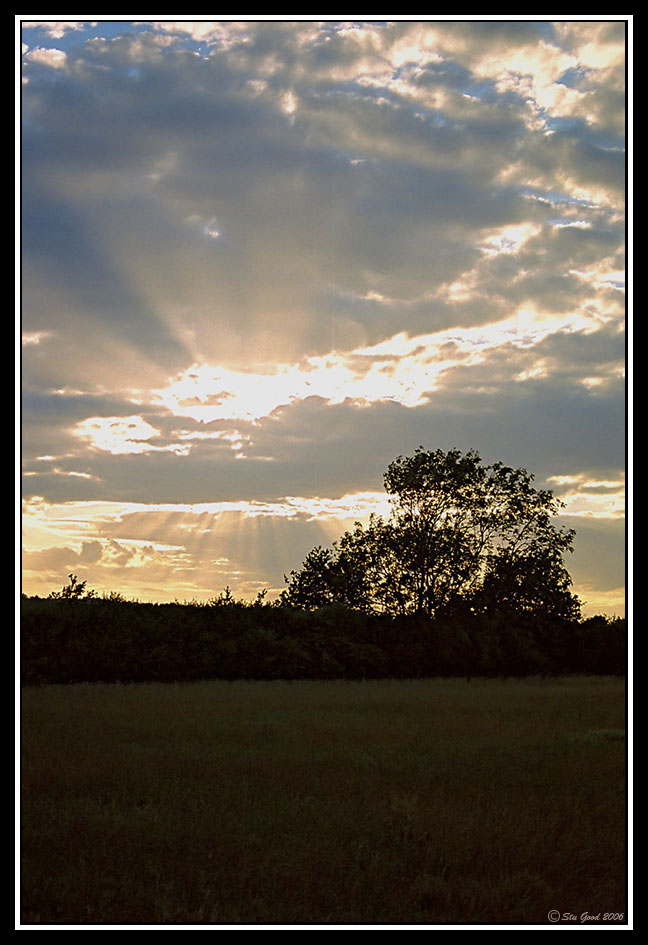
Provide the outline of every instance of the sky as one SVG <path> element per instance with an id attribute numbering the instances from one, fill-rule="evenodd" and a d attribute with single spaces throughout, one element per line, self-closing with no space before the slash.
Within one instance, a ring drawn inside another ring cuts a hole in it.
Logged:
<path id="1" fill-rule="evenodd" d="M 20 218 L 20 335 L 23 593 L 45 596 L 74 573 L 90 587 L 144 601 L 207 600 L 229 587 L 237 598 L 276 597 L 312 547 L 330 544 L 358 520 L 390 511 L 381 480 L 389 462 L 418 448 L 476 450 L 485 462 L 525 468 L 565 503 L 557 524 L 577 530 L 573 553 L 566 562 L 585 613 L 625 613 L 627 102 L 628 17 L 593 19 L 243 19 L 172 21 L 29 20 L 19 16 Z"/>

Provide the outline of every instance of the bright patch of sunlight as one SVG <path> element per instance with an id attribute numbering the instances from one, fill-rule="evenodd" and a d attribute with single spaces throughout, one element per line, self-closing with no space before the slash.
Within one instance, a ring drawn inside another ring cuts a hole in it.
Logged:
<path id="1" fill-rule="evenodd" d="M 182 455 L 188 453 L 189 447 L 181 444 L 157 445 L 149 441 L 160 435 L 160 431 L 136 414 L 126 417 L 91 417 L 78 423 L 72 430 L 75 435 L 88 441 L 94 448 L 117 455 L 132 454 L 155 451 L 169 451 Z"/>
<path id="2" fill-rule="evenodd" d="M 578 313 L 548 315 L 527 304 L 505 319 L 488 325 L 450 329 L 412 337 L 403 332 L 375 345 L 309 358 L 297 364 L 273 364 L 270 369 L 239 371 L 205 363 L 193 365 L 169 380 L 165 387 L 153 390 L 152 404 L 165 406 L 174 416 L 184 416 L 207 423 L 217 420 L 258 420 L 269 415 L 279 407 L 312 397 L 320 397 L 330 404 L 338 404 L 348 400 L 358 405 L 392 401 L 408 407 L 420 406 L 438 386 L 444 372 L 454 367 L 478 364 L 504 343 L 524 350 L 534 346 L 552 333 L 590 331 L 600 328 L 601 316 L 585 309 Z M 122 451 L 136 451 L 146 448 L 141 444 L 155 435 L 116 425 L 115 418 L 103 419 L 101 428 L 90 426 L 87 432 L 96 444 L 100 436 L 119 446 Z M 97 425 L 97 417 L 84 423 Z"/>

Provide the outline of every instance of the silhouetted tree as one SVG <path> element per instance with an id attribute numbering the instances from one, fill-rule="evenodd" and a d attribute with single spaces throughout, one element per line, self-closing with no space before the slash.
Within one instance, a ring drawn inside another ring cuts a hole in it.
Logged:
<path id="1" fill-rule="evenodd" d="M 524 469 L 512 469 L 499 462 L 485 467 L 476 451 L 426 451 L 420 446 L 411 457 L 400 456 L 390 464 L 383 479 L 393 507 L 388 522 L 374 515 L 366 527 L 358 523 L 329 549 L 317 548 L 310 552 L 300 570 L 291 572 L 283 598 L 285 603 L 311 611 L 335 601 L 367 613 L 420 614 L 430 618 L 468 605 L 472 612 L 500 608 L 526 613 L 549 612 L 553 617 L 577 618 L 580 604 L 568 589 L 571 582 L 561 556 L 571 549 L 575 532 L 556 528 L 552 520 L 562 506 L 550 491 L 532 488 L 533 477 Z"/>
<path id="2" fill-rule="evenodd" d="M 62 588 L 61 591 L 52 591 L 48 596 L 52 599 L 64 599 L 79 600 L 85 597 L 86 599 L 95 597 L 97 593 L 93 590 L 86 591 L 87 581 L 79 582 L 76 575 L 69 573 L 69 583 Z"/>

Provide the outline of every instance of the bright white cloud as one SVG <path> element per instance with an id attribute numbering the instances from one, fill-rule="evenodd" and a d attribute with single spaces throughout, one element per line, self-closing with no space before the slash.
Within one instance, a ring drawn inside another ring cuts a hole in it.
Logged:
<path id="1" fill-rule="evenodd" d="M 298 100 L 292 91 L 287 91 L 282 97 L 281 104 L 283 111 L 287 114 L 292 117 L 297 110 L 298 104 Z"/>
<path id="2" fill-rule="evenodd" d="M 87 27 L 96 25 L 95 21 L 75 21 L 71 20 L 61 21 L 31 21 L 23 23 L 23 28 L 27 29 L 35 27 L 41 27 L 47 35 L 53 39 L 59 39 L 63 37 L 70 31 L 80 31 Z"/>
<path id="3" fill-rule="evenodd" d="M 117 455 L 133 454 L 158 451 L 163 452 L 170 451 L 181 455 L 188 453 L 188 447 L 182 444 L 158 445 L 149 441 L 159 436 L 160 431 L 136 414 L 125 417 L 90 417 L 80 422 L 74 427 L 73 432 L 76 436 L 85 440 L 94 448 Z"/>
<path id="4" fill-rule="evenodd" d="M 155 22 L 151 24 L 153 29 L 179 37 L 187 37 L 196 42 L 211 45 L 216 45 L 226 49 L 244 40 L 250 26 L 245 21 L 224 21 L 194 20 L 189 22 Z"/>
<path id="5" fill-rule="evenodd" d="M 266 373 L 232 370 L 208 364 L 194 365 L 171 380 L 165 388 L 153 390 L 151 403 L 162 405 L 173 414 L 208 423 L 218 420 L 258 420 L 269 415 L 277 408 L 312 396 L 321 397 L 331 404 L 339 404 L 346 400 L 367 404 L 389 400 L 411 408 L 423 404 L 437 388 L 444 372 L 459 366 L 466 367 L 481 363 L 505 344 L 518 351 L 530 350 L 552 334 L 596 331 L 603 321 L 598 313 L 586 310 L 566 316 L 542 313 L 528 304 L 504 320 L 483 326 L 451 329 L 424 335 L 401 333 L 374 345 L 307 359 L 300 364 L 278 364 L 268 368 Z"/>
<path id="6" fill-rule="evenodd" d="M 48 48 L 38 47 L 26 53 L 26 59 L 33 62 L 55 69 L 65 69 L 67 64 L 67 56 L 65 52 L 61 50 L 53 48 Z"/>
<path id="7" fill-rule="evenodd" d="M 491 256 L 502 254 L 514 254 L 518 252 L 534 237 L 538 236 L 542 229 L 541 225 L 527 222 L 526 223 L 507 225 L 486 230 L 483 234 L 480 248 L 486 255 Z"/>
<path id="8" fill-rule="evenodd" d="M 43 330 L 42 331 L 24 332 L 23 331 L 21 340 L 23 346 L 33 346 L 40 345 L 43 341 L 52 336 L 53 332 Z"/>

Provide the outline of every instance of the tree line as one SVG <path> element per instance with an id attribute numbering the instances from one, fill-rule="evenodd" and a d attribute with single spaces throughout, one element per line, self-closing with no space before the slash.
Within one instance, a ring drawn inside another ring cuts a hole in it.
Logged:
<path id="1" fill-rule="evenodd" d="M 22 598 L 21 675 L 25 683 L 259 678 L 403 678 L 441 675 L 624 674 L 626 663 L 626 621 L 601 615 L 584 620 L 563 557 L 572 550 L 575 533 L 553 524 L 562 504 L 548 490 L 535 490 L 530 473 L 498 463 L 486 467 L 476 452 L 418 450 L 410 457 L 398 457 L 386 470 L 384 484 L 392 505 L 389 519 L 373 515 L 366 526 L 358 523 L 329 548 L 315 547 L 286 579 L 286 588 L 276 601 L 267 602 L 262 591 L 254 602 L 236 601 L 229 589 L 206 603 L 147 604 L 127 601 L 118 591 L 99 597 L 72 573 L 64 587 L 45 598 Z"/>
<path id="2" fill-rule="evenodd" d="M 176 603 L 154 604 L 94 597 L 81 599 L 26 598 L 22 600 L 21 670 L 24 685 L 80 682 L 185 681 L 208 679 L 308 679 L 416 678 L 439 676 L 505 676 L 588 674 L 624 675 L 626 666 L 626 621 L 602 615 L 576 621 L 539 620 L 526 617 L 513 622 L 506 616 L 497 614 L 428 618 L 415 615 L 398 616 L 365 614 L 333 603 L 310 612 L 274 603 Z"/>

